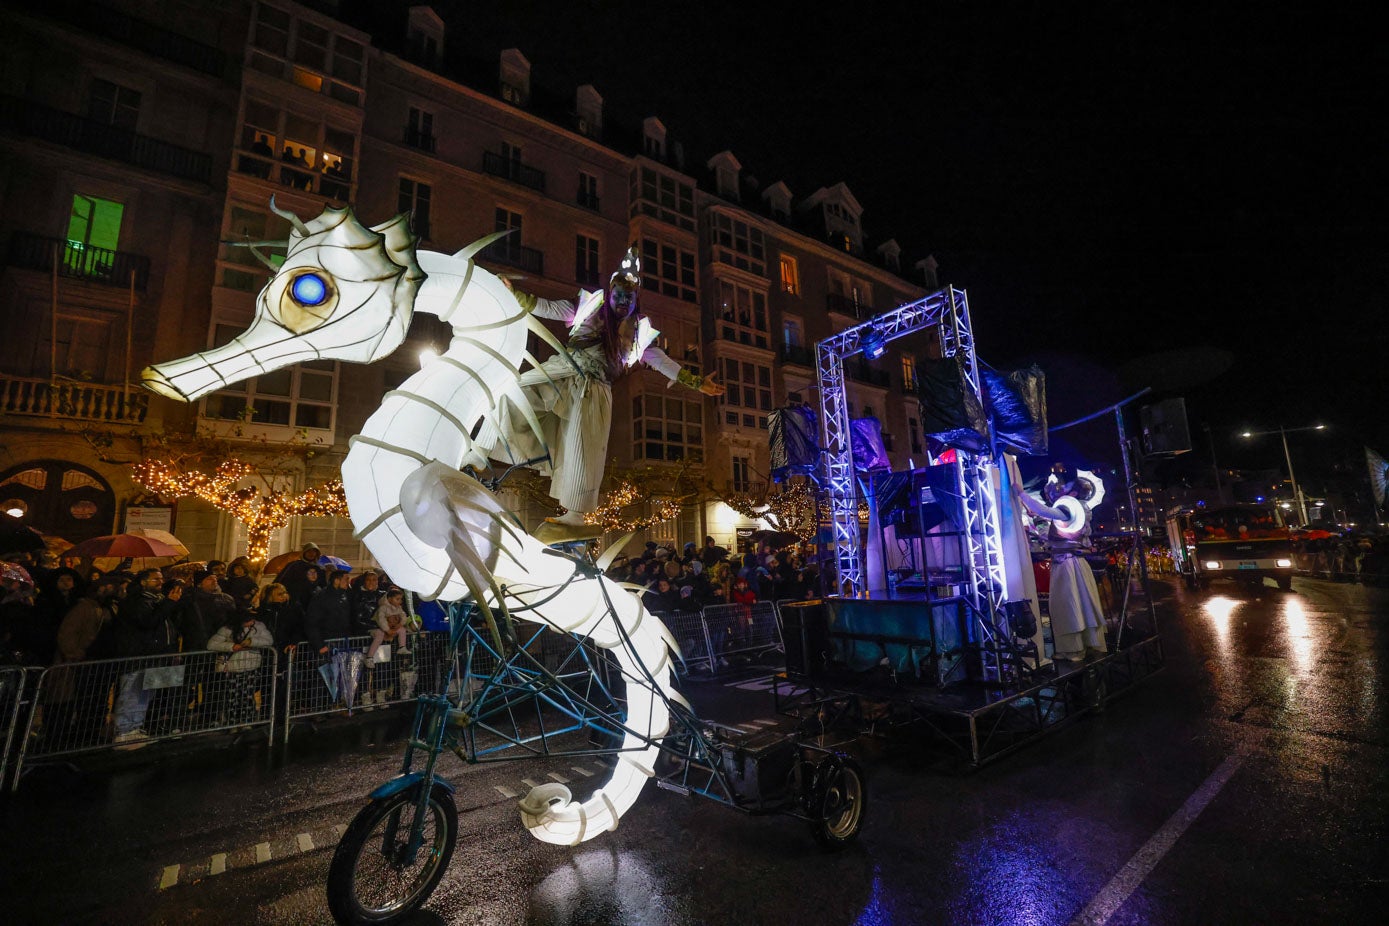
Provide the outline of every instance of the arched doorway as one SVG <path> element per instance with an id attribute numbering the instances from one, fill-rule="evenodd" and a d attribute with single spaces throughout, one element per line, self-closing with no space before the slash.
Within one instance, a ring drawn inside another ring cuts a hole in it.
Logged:
<path id="1" fill-rule="evenodd" d="M 87 467 L 61 460 L 39 460 L 14 467 L 0 475 L 0 510 L 18 509 L 25 523 L 49 535 L 56 535 L 74 543 L 109 533 L 114 520 L 116 502 L 114 492 L 102 477 Z"/>

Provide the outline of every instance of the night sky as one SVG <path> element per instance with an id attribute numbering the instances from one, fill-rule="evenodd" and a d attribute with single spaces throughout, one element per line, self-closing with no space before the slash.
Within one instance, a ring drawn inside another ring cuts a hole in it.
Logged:
<path id="1" fill-rule="evenodd" d="M 941 279 L 968 289 L 982 358 L 1000 368 L 1037 360 L 1048 371 L 1053 423 L 1068 420 L 1150 384 L 1158 396 L 1185 396 L 1198 451 L 1208 458 L 1203 425 L 1212 426 L 1223 465 L 1281 466 L 1278 440 L 1240 443 L 1236 430 L 1327 422 L 1332 430 L 1294 439 L 1294 458 L 1311 470 L 1327 455 L 1349 456 L 1365 443 L 1389 453 L 1385 323 L 1385 53 L 1367 19 L 1337 18 L 1337 5 L 1323 4 L 1295 13 L 1275 4 L 1224 4 L 1233 9 L 1184 11 L 1171 4 L 916 3 L 856 5 L 588 2 L 485 4 L 439 5 L 454 27 L 449 36 L 484 58 L 514 44 L 532 60 L 534 82 L 566 92 L 589 81 L 604 95 L 608 112 L 631 123 L 656 114 L 699 160 L 727 147 L 764 186 L 782 178 L 798 197 L 843 180 L 863 204 L 870 244 L 894 236 L 904 248 L 904 267 L 930 252 L 941 263 Z"/>

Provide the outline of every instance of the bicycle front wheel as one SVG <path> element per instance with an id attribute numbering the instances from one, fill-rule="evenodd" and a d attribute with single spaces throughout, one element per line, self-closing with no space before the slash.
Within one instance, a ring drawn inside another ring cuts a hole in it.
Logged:
<path id="1" fill-rule="evenodd" d="M 330 867 L 327 888 L 329 908 L 336 922 L 345 926 L 376 926 L 398 922 L 419 908 L 434 891 L 447 868 L 457 840 L 457 812 L 452 797 L 443 787 L 432 787 L 423 814 L 417 821 L 417 787 L 372 801 L 354 819 L 339 842 Z M 410 852 L 411 835 L 418 821 L 422 838 L 415 852 Z"/>

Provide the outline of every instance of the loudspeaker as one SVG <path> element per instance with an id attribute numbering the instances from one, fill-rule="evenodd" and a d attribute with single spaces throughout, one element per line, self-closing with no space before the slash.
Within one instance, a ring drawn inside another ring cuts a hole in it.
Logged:
<path id="1" fill-rule="evenodd" d="M 1145 452 L 1150 455 L 1175 455 L 1191 451 L 1191 441 L 1183 398 L 1173 398 L 1141 408 L 1141 425 Z"/>
<path id="2" fill-rule="evenodd" d="M 828 610 L 820 601 L 789 602 L 780 608 L 783 625 L 787 677 L 810 678 L 822 673 L 832 651 L 828 634 L 829 616 Z"/>

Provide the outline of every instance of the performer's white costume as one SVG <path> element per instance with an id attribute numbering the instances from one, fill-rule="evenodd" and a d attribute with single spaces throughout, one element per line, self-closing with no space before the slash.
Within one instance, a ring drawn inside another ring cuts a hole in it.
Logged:
<path id="1" fill-rule="evenodd" d="M 1049 521 L 1047 547 L 1051 554 L 1048 608 L 1053 636 L 1055 658 L 1079 660 L 1089 651 L 1105 652 L 1105 618 L 1093 572 L 1082 552 L 1090 547 L 1091 508 L 1080 495 L 1097 505 L 1103 497 L 1103 483 L 1099 478 L 1082 470 L 1079 477 L 1063 485 L 1054 480 L 1047 485 L 1047 496 L 1053 505 L 1047 505 L 1021 491 L 1019 497 L 1030 512 Z"/>
<path id="2" fill-rule="evenodd" d="M 597 508 L 612 417 L 612 382 L 628 369 L 642 362 L 676 383 L 683 368 L 650 341 L 659 333 L 636 311 L 619 321 L 606 306 L 600 305 L 575 324 L 577 309 L 573 301 L 540 299 L 518 291 L 516 299 L 536 317 L 557 320 L 572 326 L 566 356 L 558 355 L 522 375 L 519 381 L 529 405 L 540 415 L 541 435 L 537 436 L 518 418 L 513 402 L 504 399 L 494 419 L 484 424 L 476 439 L 473 456 L 467 461 L 478 466 L 485 465 L 487 455 L 513 464 L 540 458 L 548 451 L 550 460 L 530 464 L 552 475 L 550 494 L 571 511 L 588 512 Z M 611 349 L 605 346 L 605 325 L 618 325 Z"/>

